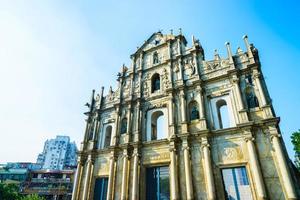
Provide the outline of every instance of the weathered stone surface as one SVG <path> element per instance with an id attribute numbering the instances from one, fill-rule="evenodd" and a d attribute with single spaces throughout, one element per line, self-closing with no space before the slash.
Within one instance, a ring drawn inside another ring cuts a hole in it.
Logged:
<path id="1" fill-rule="evenodd" d="M 121 71 L 118 75 L 117 89 L 110 88 L 107 95 L 103 95 L 103 89 L 97 98 L 92 97 L 89 108 L 86 131 L 80 156 L 84 164 L 82 172 L 76 186 L 78 193 L 72 196 L 74 200 L 81 200 L 84 187 L 89 189 L 88 199 L 93 199 L 96 178 L 109 177 L 107 200 L 133 199 L 146 199 L 146 172 L 148 167 L 163 166 L 169 166 L 170 199 L 225 199 L 225 191 L 222 170 L 227 168 L 244 167 L 249 184 L 243 190 L 255 199 L 296 199 L 299 195 L 299 186 L 295 185 L 290 174 L 289 161 L 280 138 L 280 131 L 278 125 L 279 120 L 272 111 L 272 107 L 261 71 L 257 50 L 248 43 L 248 38 L 244 37 L 246 47 L 244 51 L 239 47 L 236 54 L 232 55 L 229 43 L 226 43 L 228 58 L 221 58 L 216 50 L 213 60 L 204 61 L 204 51 L 199 41 L 194 38 L 191 47 L 186 46 L 186 40 L 183 35 L 163 34 L 159 32 L 154 34 L 131 56 L 133 65 L 129 68 L 123 65 Z M 90 155 L 92 159 L 92 170 L 90 177 L 86 177 L 86 158 Z M 256 98 L 255 104 L 246 101 L 250 90 L 251 98 Z M 159 119 L 161 119 L 163 128 L 159 129 Z M 197 110 L 191 117 L 192 109 Z M 152 78 L 155 77 L 155 88 Z M 124 163 L 128 168 L 124 170 Z M 126 121 L 122 128 L 121 123 Z"/>

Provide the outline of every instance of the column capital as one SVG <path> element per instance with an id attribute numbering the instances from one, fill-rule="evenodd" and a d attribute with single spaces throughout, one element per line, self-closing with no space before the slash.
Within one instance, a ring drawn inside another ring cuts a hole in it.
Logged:
<path id="1" fill-rule="evenodd" d="M 113 151 L 110 153 L 109 160 L 115 160 L 113 161 L 117 160 L 117 156 L 115 152 Z"/>
<path id="2" fill-rule="evenodd" d="M 231 79 L 231 83 L 236 84 L 240 83 L 239 82 L 239 77 L 235 74 L 232 75 L 230 81 Z"/>
<path id="3" fill-rule="evenodd" d="M 203 150 L 203 148 L 208 147 L 206 148 L 210 148 L 210 145 L 207 137 L 202 137 L 201 140 L 201 150 Z"/>
<path id="4" fill-rule="evenodd" d="M 185 93 L 183 88 L 182 91 L 181 89 L 179 93 L 180 97 L 185 97 Z"/>
<path id="5" fill-rule="evenodd" d="M 245 136 L 244 139 L 246 142 L 250 142 L 248 141 L 253 142 L 255 141 L 255 138 L 251 135 L 247 136 Z"/>
<path id="6" fill-rule="evenodd" d="M 176 153 L 177 151 L 175 147 L 169 147 L 169 151 L 172 152 Z"/>
<path id="7" fill-rule="evenodd" d="M 190 148 L 189 146 L 183 146 L 182 149 L 183 151 L 188 150 L 189 152 Z"/>
<path id="8" fill-rule="evenodd" d="M 252 74 L 253 72 L 253 79 L 258 79 L 261 75 L 261 74 L 257 69 L 253 69 Z"/>
<path id="9" fill-rule="evenodd" d="M 123 150 L 122 158 L 129 158 L 128 150 L 126 149 Z"/>
<path id="10" fill-rule="evenodd" d="M 277 133 L 270 133 L 270 138 L 272 142 L 273 140 L 273 138 L 280 138 L 281 136 L 281 134 Z"/>
<path id="11" fill-rule="evenodd" d="M 209 148 L 210 150 L 210 146 L 207 142 L 206 144 L 201 144 L 201 149 L 203 150 L 205 148 Z"/>
<path id="12" fill-rule="evenodd" d="M 87 158 L 87 161 L 85 162 L 89 162 L 94 163 L 95 161 L 95 157 L 91 154 L 89 154 Z"/>

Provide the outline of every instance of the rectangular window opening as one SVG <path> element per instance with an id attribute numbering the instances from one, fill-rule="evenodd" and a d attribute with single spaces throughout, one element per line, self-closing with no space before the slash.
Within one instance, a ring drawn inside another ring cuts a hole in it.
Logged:
<path id="1" fill-rule="evenodd" d="M 248 179 L 246 169 L 245 167 L 236 167 L 234 168 L 230 168 L 222 169 L 222 175 L 224 187 L 225 195 L 225 199 L 228 200 L 253 200 L 251 190 Z"/>
<path id="2" fill-rule="evenodd" d="M 155 167 L 147 168 L 146 173 L 146 199 L 149 200 L 169 200 L 170 198 L 169 171 L 169 167 L 167 166 L 161 166 L 159 167 Z"/>
<path id="3" fill-rule="evenodd" d="M 107 196 L 108 179 L 107 177 L 102 177 L 100 178 L 96 178 L 95 182 L 94 195 L 94 200 L 106 200 Z"/>

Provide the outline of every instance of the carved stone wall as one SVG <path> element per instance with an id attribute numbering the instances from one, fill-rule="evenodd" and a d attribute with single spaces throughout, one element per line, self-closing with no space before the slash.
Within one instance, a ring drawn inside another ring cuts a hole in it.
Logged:
<path id="1" fill-rule="evenodd" d="M 146 170 L 150 167 L 165 166 L 169 167 L 170 199 L 174 200 L 197 199 L 225 199 L 225 191 L 222 170 L 227 168 L 244 167 L 248 178 L 251 196 L 255 199 L 298 199 L 299 187 L 293 182 L 289 160 L 280 138 L 279 119 L 275 116 L 262 74 L 257 49 L 248 43 L 248 38 L 244 36 L 245 50 L 238 47 L 236 53 L 232 54 L 230 44 L 226 43 L 228 58 L 222 58 L 216 50 L 212 60 L 204 60 L 204 51 L 199 41 L 193 38 L 191 47 L 187 47 L 187 40 L 181 33 L 176 35 L 157 32 L 142 44 L 131 57 L 132 63 L 130 69 L 123 65 L 117 77 L 118 83 L 115 89 L 110 88 L 105 96 L 103 88 L 95 98 L 94 93 L 88 106 L 87 117 L 87 126 L 79 156 L 83 164 L 82 170 L 74 187 L 73 200 L 92 199 L 94 190 L 95 178 L 108 177 L 108 200 L 146 199 Z M 156 110 L 162 110 L 165 117 L 165 137 L 158 140 L 146 136 L 155 125 L 151 120 Z M 226 100 L 231 123 L 229 127 L 224 128 L 219 124 L 223 121 L 220 111 L 219 99 Z M 112 139 L 111 145 L 106 147 L 102 145 L 105 132 L 105 128 L 108 124 L 113 127 L 111 135 Z M 251 88 L 259 103 L 251 106 L 247 105 L 246 92 L 247 88 Z M 152 78 L 155 74 L 159 75 L 160 87 L 156 92 L 152 90 Z M 196 101 L 198 119 L 192 119 L 189 104 Z M 121 134 L 121 120 L 127 118 L 127 131 Z M 91 157 L 92 161 L 88 166 L 86 159 Z M 91 132 L 93 137 L 87 137 Z"/>

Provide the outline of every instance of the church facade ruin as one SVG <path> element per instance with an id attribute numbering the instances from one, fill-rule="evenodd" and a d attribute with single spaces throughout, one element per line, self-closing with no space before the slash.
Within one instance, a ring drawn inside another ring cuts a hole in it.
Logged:
<path id="1" fill-rule="evenodd" d="M 187 47 L 187 41 L 181 32 L 177 35 L 155 32 L 131 57 L 132 63 L 130 67 L 123 66 L 118 75 L 118 86 L 114 91 L 111 87 L 105 96 L 103 87 L 98 95 L 93 92 L 91 100 L 88 106 L 86 130 L 79 154 L 77 173 L 76 173 L 72 200 L 85 200 L 89 199 L 102 200 L 132 200 L 145 199 L 150 200 L 235 199 L 299 199 L 299 187 L 282 139 L 279 126 L 279 118 L 275 115 L 262 73 L 258 50 L 248 42 L 248 38 L 244 35 L 245 51 L 240 48 L 233 55 L 229 42 L 225 44 L 228 56 L 222 59 L 216 51 L 213 60 L 205 60 L 204 51 L 199 41 L 193 37 L 191 46 Z"/>

